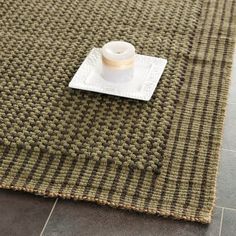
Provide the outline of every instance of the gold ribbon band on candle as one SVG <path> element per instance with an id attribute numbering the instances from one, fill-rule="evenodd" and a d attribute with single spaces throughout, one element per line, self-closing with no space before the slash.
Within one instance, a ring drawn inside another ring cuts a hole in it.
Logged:
<path id="1" fill-rule="evenodd" d="M 134 62 L 134 58 L 133 57 L 129 59 L 120 61 L 116 61 L 110 60 L 106 58 L 103 56 L 102 55 L 102 60 L 103 64 L 108 65 L 106 66 L 112 67 L 118 69 L 124 69 L 133 67 Z"/>

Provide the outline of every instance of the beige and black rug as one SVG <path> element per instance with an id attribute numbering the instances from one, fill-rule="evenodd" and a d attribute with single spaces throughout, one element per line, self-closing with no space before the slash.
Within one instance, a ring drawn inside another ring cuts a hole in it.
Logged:
<path id="1" fill-rule="evenodd" d="M 236 20 L 235 1 L 231 0 L 89 0 L 9 0 L 0 2 L 0 187 L 21 190 L 47 196 L 93 201 L 111 206 L 206 223 L 210 221 L 215 198 L 215 188 L 220 145 L 229 84 L 235 35 Z M 99 47 L 111 40 L 125 40 L 135 45 L 138 53 L 166 58 L 168 65 L 150 102 L 144 102 L 83 91 L 70 91 L 67 85 L 90 50 L 94 47 Z"/>

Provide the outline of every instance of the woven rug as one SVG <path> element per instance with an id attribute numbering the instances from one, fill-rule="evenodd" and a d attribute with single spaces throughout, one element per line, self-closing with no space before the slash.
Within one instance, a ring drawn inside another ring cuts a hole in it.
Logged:
<path id="1" fill-rule="evenodd" d="M 0 2 L 0 173 L 0 187 L 30 192 L 41 195 L 91 201 L 112 206 L 182 219 L 206 223 L 210 222 L 215 196 L 215 188 L 221 136 L 227 98 L 232 60 L 236 22 L 234 0 L 184 0 L 180 1 L 172 0 L 39 0 L 9 0 Z M 69 90 L 68 84 L 90 50 L 94 47 L 99 47 L 111 40 L 125 40 L 135 45 L 138 53 L 168 59 L 168 64 L 151 100 L 146 102 L 104 95 L 90 92 Z"/>

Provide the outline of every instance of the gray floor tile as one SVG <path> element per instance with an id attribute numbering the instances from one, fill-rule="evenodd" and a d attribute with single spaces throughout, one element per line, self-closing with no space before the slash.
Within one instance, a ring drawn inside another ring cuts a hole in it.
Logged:
<path id="1" fill-rule="evenodd" d="M 204 225 L 197 223 L 193 223 L 168 219 L 161 217 L 135 213 L 123 210 L 114 209 L 110 207 L 97 205 L 93 203 L 66 201 L 60 200 L 57 205 L 48 223 L 43 235 L 46 236 L 72 236 L 76 235 L 81 236 L 137 236 L 168 236 L 197 236 L 218 235 L 220 226 L 221 214 L 221 208 L 216 208 L 213 217 L 212 223 L 208 225 Z"/>
<path id="2" fill-rule="evenodd" d="M 235 150 L 236 152 L 236 104 L 228 104 L 227 109 L 225 121 L 224 128 L 223 143 L 222 147 L 226 149 L 233 150 Z"/>
<path id="3" fill-rule="evenodd" d="M 224 214 L 222 226 L 221 236 L 235 236 L 236 234 L 236 210 L 232 210 L 226 209 L 224 210 Z"/>
<path id="4" fill-rule="evenodd" d="M 229 94 L 229 98 L 228 102 L 231 103 L 236 103 L 236 53 L 235 51 L 234 58 L 232 72 L 231 82 Z"/>
<path id="5" fill-rule="evenodd" d="M 220 206 L 232 208 L 236 208 L 236 170 L 236 152 L 229 151 L 225 150 L 222 150 L 219 168 L 219 172 L 217 184 L 217 199 L 216 204 Z"/>
<path id="6" fill-rule="evenodd" d="M 236 66 L 234 67 L 233 68 L 233 77 L 232 77 L 230 86 L 229 95 L 228 102 L 229 104 L 232 103 L 236 104 Z"/>
<path id="7" fill-rule="evenodd" d="M 0 235 L 9 236 L 39 236 L 40 233 L 46 221 L 55 200 L 35 196 L 31 194 L 25 193 L 6 190 L 0 190 Z"/>

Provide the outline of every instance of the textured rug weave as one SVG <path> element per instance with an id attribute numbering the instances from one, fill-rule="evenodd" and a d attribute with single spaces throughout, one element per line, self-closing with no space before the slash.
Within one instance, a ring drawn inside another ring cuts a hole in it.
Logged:
<path id="1" fill-rule="evenodd" d="M 235 35 L 235 0 L 184 0 L 180 1 L 172 0 L 47 0 L 10 0 L 0 2 L 0 187 L 26 191 L 46 196 L 69 198 L 77 200 L 87 200 L 122 208 L 205 223 L 210 222 L 215 196 L 215 187 L 221 137 L 229 84 Z M 111 40 L 123 40 L 131 42 L 141 54 L 166 58 L 168 64 L 151 100 L 146 102 L 81 91 L 68 90 L 68 84 L 90 50 L 94 47 L 99 47 Z"/>

